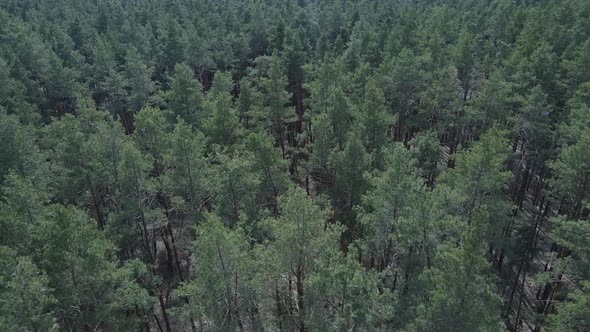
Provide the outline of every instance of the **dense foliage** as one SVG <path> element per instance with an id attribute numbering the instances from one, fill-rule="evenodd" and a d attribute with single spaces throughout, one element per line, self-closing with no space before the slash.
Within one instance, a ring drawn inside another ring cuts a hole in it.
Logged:
<path id="1" fill-rule="evenodd" d="M 2 0 L 0 6 L 0 331 L 483 331 L 515 330 L 590 331 L 590 2 L 586 0 L 141 0 Z"/>

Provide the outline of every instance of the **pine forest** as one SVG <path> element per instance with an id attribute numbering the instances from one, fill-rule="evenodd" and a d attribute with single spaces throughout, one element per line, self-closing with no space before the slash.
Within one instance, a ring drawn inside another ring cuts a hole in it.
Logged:
<path id="1" fill-rule="evenodd" d="M 0 0 L 0 332 L 210 332 L 405 331 L 409 332 L 590 331 L 590 0 Z"/>

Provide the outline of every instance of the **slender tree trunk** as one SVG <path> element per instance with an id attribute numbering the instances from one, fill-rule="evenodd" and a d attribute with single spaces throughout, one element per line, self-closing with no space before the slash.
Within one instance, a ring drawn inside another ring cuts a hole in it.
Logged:
<path id="1" fill-rule="evenodd" d="M 517 314 L 515 320 L 514 329 L 512 330 L 517 331 L 519 324 L 522 306 L 523 299 L 525 290 L 526 274 L 523 277 L 523 279 L 521 287 L 521 295 L 519 298 L 519 302 Z"/>
<path id="2" fill-rule="evenodd" d="M 172 331 L 169 319 L 167 313 L 165 304 L 162 296 L 161 293 L 158 296 L 158 298 L 160 306 L 162 312 L 162 316 L 164 320 L 166 328 L 166 332 L 172 332 Z"/>
<path id="3" fill-rule="evenodd" d="M 280 294 L 279 291 L 278 286 L 275 286 L 275 299 L 277 314 L 277 318 L 279 331 L 283 331 L 282 326 L 282 318 L 283 314 L 282 309 L 280 298 Z"/>
<path id="4" fill-rule="evenodd" d="M 164 234 L 166 234 L 162 231 L 160 231 L 161 238 L 166 250 L 167 258 L 167 264 L 169 272 L 172 273 L 174 272 L 173 261 L 174 261 L 172 255 L 170 245 L 167 238 Z"/>
<path id="5" fill-rule="evenodd" d="M 307 330 L 305 324 L 305 319 L 306 311 L 304 299 L 304 273 L 300 265 L 297 270 L 296 281 L 296 287 L 299 311 L 299 332 L 306 332 Z"/>
<path id="6" fill-rule="evenodd" d="M 164 330 L 163 329 L 160 321 L 156 314 L 154 312 L 153 316 L 155 320 L 157 325 L 160 332 L 164 332 Z"/>

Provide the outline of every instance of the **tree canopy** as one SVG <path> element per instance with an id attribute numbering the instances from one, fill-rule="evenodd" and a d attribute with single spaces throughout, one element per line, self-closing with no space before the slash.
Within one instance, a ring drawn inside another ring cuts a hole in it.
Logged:
<path id="1" fill-rule="evenodd" d="M 0 331 L 483 331 L 588 331 L 590 308 L 590 4 L 588 0 L 362 0 L 213 0 L 144 1 L 0 0 Z"/>

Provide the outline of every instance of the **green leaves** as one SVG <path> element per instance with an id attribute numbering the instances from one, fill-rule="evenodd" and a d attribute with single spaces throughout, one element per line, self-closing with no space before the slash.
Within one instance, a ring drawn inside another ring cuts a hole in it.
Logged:
<path id="1" fill-rule="evenodd" d="M 206 120 L 204 121 L 203 128 L 207 134 L 211 143 L 220 145 L 226 148 L 237 142 L 241 135 L 241 127 L 238 115 L 234 108 L 230 92 L 233 87 L 230 76 L 226 77 L 220 74 L 215 77 L 212 88 L 208 95 L 208 105 L 211 112 Z"/>
<path id="2" fill-rule="evenodd" d="M 574 291 L 565 302 L 558 305 L 558 314 L 552 317 L 548 327 L 553 331 L 583 331 L 590 328 L 590 321 L 588 321 L 588 313 L 590 309 L 590 297 L 589 290 L 590 286 L 588 282 L 584 282 L 581 289 Z"/>
<path id="3" fill-rule="evenodd" d="M 279 201 L 281 216 L 271 223 L 272 234 L 274 239 L 269 245 L 267 254 L 272 262 L 269 270 L 270 286 L 275 288 L 276 296 L 276 305 L 282 306 L 276 318 L 283 324 L 300 328 L 304 328 L 310 324 L 309 320 L 314 311 L 314 304 L 307 299 L 311 296 L 307 287 L 307 280 L 317 269 L 317 258 L 327 254 L 337 247 L 340 234 L 339 229 L 325 224 L 325 212 L 309 198 L 302 189 L 294 187 L 281 197 Z M 294 315 L 294 321 L 289 321 L 283 317 L 283 312 Z M 289 293 L 294 289 L 296 294 L 292 295 Z"/>
<path id="4" fill-rule="evenodd" d="M 417 307 L 417 318 L 411 328 L 420 331 L 438 330 L 443 331 L 468 330 L 479 331 L 493 331 L 502 329 L 501 323 L 498 319 L 500 311 L 500 298 L 494 293 L 488 269 L 489 264 L 484 257 L 484 224 L 487 218 L 486 213 L 478 208 L 474 213 L 473 223 L 469 225 L 463 235 L 461 247 L 451 247 L 441 248 L 436 257 L 434 267 L 424 273 L 427 300 Z"/>
<path id="5" fill-rule="evenodd" d="M 182 286 L 177 292 L 177 296 L 185 296 L 189 299 L 189 303 L 182 311 L 182 317 L 208 321 L 218 330 L 231 330 L 248 323 L 249 316 L 254 308 L 254 302 L 256 295 L 253 284 L 252 258 L 248 251 L 248 241 L 242 229 L 238 228 L 231 230 L 227 228 L 219 218 L 209 213 L 202 224 L 197 227 L 197 234 L 194 246 L 195 269 L 196 274 L 191 282 Z"/>
<path id="6" fill-rule="evenodd" d="M 338 0 L 240 1 L 74 1 L 8 0 L 0 4 L 0 330 L 203 331 L 496 331 L 504 319 L 510 328 L 552 321 L 531 312 L 559 312 L 548 328 L 582 330 L 589 273 L 588 180 L 590 173 L 590 79 L 589 2 L 584 0 L 552 1 L 342 1 Z M 546 287 L 532 274 L 543 256 L 555 257 L 546 266 Z M 503 317 L 498 316 L 499 292 L 507 297 Z M 557 304 L 579 285 L 585 285 L 561 306 Z M 541 288 L 536 299 L 529 290 L 534 282 Z M 498 268 L 497 285 L 490 267 Z"/>
<path id="7" fill-rule="evenodd" d="M 381 159 L 382 149 L 387 140 L 387 133 L 394 120 L 385 110 L 385 102 L 382 91 L 378 86 L 376 80 L 369 80 L 365 87 L 365 94 L 362 109 L 358 116 L 358 120 L 364 127 L 364 133 L 366 140 L 367 151 L 375 155 L 374 165 L 380 168 L 382 160 Z"/>
<path id="8" fill-rule="evenodd" d="M 413 238 L 419 238 L 422 232 L 411 232 L 400 234 L 399 223 L 402 218 L 409 216 L 412 201 L 422 199 L 424 194 L 421 182 L 416 173 L 410 151 L 406 150 L 403 146 L 395 144 L 387 155 L 386 170 L 372 179 L 372 188 L 363 198 L 363 207 L 359 214 L 364 236 L 363 242 L 367 246 L 368 254 L 375 263 L 377 270 L 381 271 L 387 267 L 393 258 L 395 249 L 404 250 L 404 248 L 395 248 L 394 241 L 394 234 L 398 234 L 399 240 L 411 242 Z"/>
<path id="9" fill-rule="evenodd" d="M 262 86 L 264 102 L 263 112 L 259 116 L 258 120 L 264 124 L 264 128 L 271 132 L 275 137 L 278 143 L 282 145 L 285 138 L 285 126 L 287 122 L 291 121 L 294 114 L 289 106 L 289 95 L 285 88 L 288 83 L 283 61 L 278 55 L 273 55 L 270 59 L 268 73 L 268 77 L 261 82 Z"/>
<path id="10" fill-rule="evenodd" d="M 40 174 L 43 170 L 43 156 L 36 144 L 36 139 L 34 131 L 31 127 L 22 126 L 16 116 L 7 114 L 0 109 L 0 140 L 2 143 L 0 149 L 0 184 L 11 169 L 17 174 L 23 176 L 29 176 L 40 180 Z"/>
<path id="11" fill-rule="evenodd" d="M 255 220 L 259 213 L 256 202 L 256 195 L 253 195 L 258 189 L 261 182 L 261 174 L 254 172 L 252 161 L 239 154 L 229 155 L 218 155 L 214 169 L 214 184 L 215 197 L 218 214 L 222 219 L 227 227 L 233 226 L 240 221 L 251 221 Z"/>
<path id="12" fill-rule="evenodd" d="M 310 275 L 309 282 L 310 298 L 314 306 L 310 319 L 314 329 L 323 330 L 346 330 L 354 328 L 369 329 L 377 325 L 385 311 L 387 315 L 391 313 L 383 309 L 383 304 L 385 307 L 394 305 L 387 292 L 379 293 L 377 274 L 366 271 L 356 258 L 358 253 L 351 249 L 346 255 L 335 248 L 332 249 L 318 258 L 316 271 Z"/>
<path id="13" fill-rule="evenodd" d="M 139 322 L 135 319 L 126 316 L 124 308 L 129 308 L 128 312 L 137 315 L 141 315 L 140 310 L 148 309 L 152 304 L 145 290 L 134 284 L 134 274 L 125 273 L 117 267 L 114 256 L 115 246 L 105 238 L 104 233 L 98 231 L 82 210 L 60 206 L 50 207 L 46 221 L 33 232 L 35 241 L 39 249 L 34 255 L 35 259 L 48 275 L 48 286 L 54 289 L 53 295 L 56 300 L 55 311 L 61 326 L 78 329 L 87 324 L 115 329 L 130 328 Z M 119 297 L 125 293 L 124 299 Z"/>
<path id="14" fill-rule="evenodd" d="M 504 132 L 494 127 L 480 137 L 482 138 L 468 150 L 460 152 L 456 157 L 457 167 L 446 172 L 441 177 L 441 183 L 450 187 L 457 195 L 457 213 L 464 218 L 467 224 L 471 223 L 473 210 L 478 207 L 484 207 L 495 216 L 489 220 L 495 220 L 497 224 L 493 226 L 497 229 L 506 218 L 507 208 L 504 200 L 502 189 L 508 179 L 510 174 L 504 170 L 504 164 L 508 156 L 509 149 L 507 141 L 504 137 Z"/>
<path id="15" fill-rule="evenodd" d="M 181 118 L 187 123 L 191 125 L 196 126 L 201 122 L 204 117 L 204 98 L 201 83 L 195 79 L 191 68 L 184 64 L 179 64 L 175 66 L 170 89 L 167 94 L 168 104 L 174 115 Z"/>
<path id="16" fill-rule="evenodd" d="M 0 284 L 3 284 L 0 288 L 0 328 L 9 331 L 57 331 L 58 327 L 53 316 L 52 307 L 57 300 L 51 295 L 52 291 L 48 286 L 48 279 L 29 258 L 25 256 L 17 257 L 13 251 L 6 247 L 0 247 Z"/>
<path id="17" fill-rule="evenodd" d="M 287 165 L 287 161 L 281 158 L 280 152 L 273 146 L 272 138 L 263 133 L 253 133 L 248 136 L 246 140 L 246 146 L 248 150 L 253 169 L 259 176 L 261 180 L 256 194 L 258 203 L 260 209 L 270 211 L 277 215 L 278 207 L 277 200 L 278 196 L 285 192 L 288 187 Z"/>
<path id="18" fill-rule="evenodd" d="M 176 204 L 176 208 L 181 212 L 194 214 L 202 208 L 208 196 L 209 189 L 207 177 L 207 162 L 204 157 L 204 151 L 205 137 L 183 121 L 179 121 L 176 125 L 170 137 L 170 146 L 164 157 L 165 164 L 169 165 L 169 169 L 164 178 L 164 184 L 166 189 Z"/>
<path id="19" fill-rule="evenodd" d="M 342 151 L 331 153 L 329 161 L 329 167 L 333 175 L 334 181 L 332 189 L 334 198 L 338 201 L 340 206 L 345 209 L 350 209 L 359 202 L 362 195 L 367 188 L 368 184 L 364 174 L 370 170 L 371 156 L 367 152 L 363 144 L 361 133 L 362 128 L 357 127 L 351 133 Z"/>
<path id="20" fill-rule="evenodd" d="M 568 205 L 568 216 L 574 219 L 578 217 L 588 193 L 588 184 L 590 173 L 590 142 L 587 134 L 584 134 L 578 143 L 565 147 L 560 154 L 559 158 L 550 165 L 555 173 L 555 184 L 556 188 Z"/>

